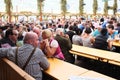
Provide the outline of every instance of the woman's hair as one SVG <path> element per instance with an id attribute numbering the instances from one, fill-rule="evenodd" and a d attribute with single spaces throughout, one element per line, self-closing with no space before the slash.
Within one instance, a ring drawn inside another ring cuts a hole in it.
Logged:
<path id="1" fill-rule="evenodd" d="M 8 38 L 10 36 L 8 35 L 13 35 L 13 29 L 11 27 L 10 29 L 6 30 L 5 37 Z"/>
<path id="2" fill-rule="evenodd" d="M 42 33 L 43 34 L 48 38 L 50 38 L 52 35 L 52 33 L 50 29 L 44 29 Z"/>
<path id="3" fill-rule="evenodd" d="M 82 34 L 82 30 L 78 28 L 75 30 L 75 31 L 77 35 L 81 35 Z"/>
<path id="4" fill-rule="evenodd" d="M 91 28 L 87 27 L 86 26 L 85 33 L 90 34 L 92 32 Z"/>

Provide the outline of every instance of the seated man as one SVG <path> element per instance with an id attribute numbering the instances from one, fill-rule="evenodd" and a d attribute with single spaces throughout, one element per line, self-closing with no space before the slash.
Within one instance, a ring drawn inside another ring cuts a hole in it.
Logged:
<path id="1" fill-rule="evenodd" d="M 57 28 L 56 30 L 56 34 L 55 38 L 58 42 L 62 51 L 63 54 L 65 58 L 65 61 L 72 63 L 74 63 L 75 59 L 73 55 L 71 54 L 70 54 L 69 50 L 71 50 L 72 46 L 72 44 L 69 38 L 70 37 L 64 34 L 64 30 L 61 28 Z"/>
<path id="2" fill-rule="evenodd" d="M 106 50 L 110 50 L 112 46 L 110 40 L 109 42 L 108 37 L 107 33 L 108 33 L 106 28 L 102 28 L 100 32 L 100 36 L 99 34 L 95 39 L 95 42 L 93 43 L 93 47 L 99 49 Z"/>
<path id="3" fill-rule="evenodd" d="M 33 77 L 37 80 L 42 80 L 42 73 L 41 69 L 45 70 L 48 69 L 49 65 L 48 61 L 46 57 L 43 53 L 38 47 L 37 49 L 38 44 L 39 40 L 38 42 L 38 37 L 36 33 L 31 32 L 27 32 L 23 41 L 24 43 L 24 45 L 20 47 L 16 48 L 17 47 L 5 48 L 0 48 L 0 59 L 4 57 L 5 57 L 14 62 L 17 63 L 18 66 L 24 70 Z M 32 57 L 29 56 L 33 53 Z M 28 64 L 26 64 L 27 62 L 28 60 Z M 27 59 L 30 58 L 30 60 Z"/>
<path id="4" fill-rule="evenodd" d="M 107 27 L 108 32 L 109 36 L 109 38 L 113 40 L 114 38 L 115 40 L 115 38 L 118 33 L 118 31 L 114 29 L 114 25 L 110 24 L 108 24 Z"/>
<path id="5" fill-rule="evenodd" d="M 7 30 L 6 29 L 5 36 L 4 38 L 0 40 L 0 48 L 7 48 L 16 46 L 16 44 L 18 36 L 18 31 L 14 29 L 11 28 Z"/>

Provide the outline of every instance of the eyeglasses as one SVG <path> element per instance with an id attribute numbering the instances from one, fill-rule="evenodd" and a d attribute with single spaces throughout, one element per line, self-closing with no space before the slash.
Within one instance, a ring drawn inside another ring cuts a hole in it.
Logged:
<path id="1" fill-rule="evenodd" d="M 14 34 L 12 35 L 18 36 L 18 34 Z"/>

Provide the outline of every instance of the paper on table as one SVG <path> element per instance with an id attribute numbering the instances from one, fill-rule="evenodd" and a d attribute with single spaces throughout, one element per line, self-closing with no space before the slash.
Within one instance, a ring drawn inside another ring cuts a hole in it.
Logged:
<path id="1" fill-rule="evenodd" d="M 102 78 L 95 78 L 91 77 L 79 76 L 72 76 L 67 80 L 105 80 Z"/>

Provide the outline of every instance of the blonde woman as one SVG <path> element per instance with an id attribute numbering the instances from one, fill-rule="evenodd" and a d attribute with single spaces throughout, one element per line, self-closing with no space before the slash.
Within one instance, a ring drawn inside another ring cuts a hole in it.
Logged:
<path id="1" fill-rule="evenodd" d="M 53 34 L 52 33 L 49 29 L 45 29 L 44 31 L 43 29 L 42 36 L 43 41 L 42 39 L 40 46 L 41 46 L 41 48 L 48 57 L 54 57 L 64 60 L 64 57 L 59 45 L 57 41 L 53 38 Z"/>

